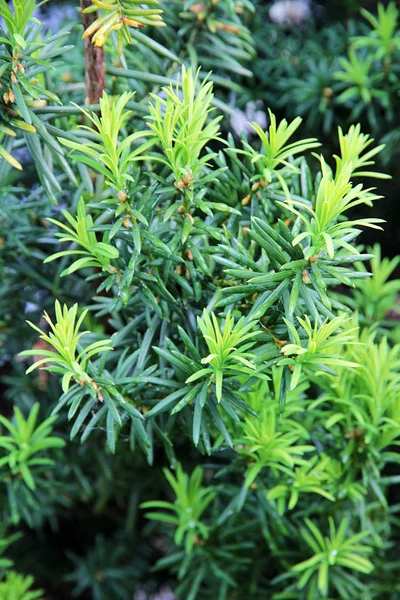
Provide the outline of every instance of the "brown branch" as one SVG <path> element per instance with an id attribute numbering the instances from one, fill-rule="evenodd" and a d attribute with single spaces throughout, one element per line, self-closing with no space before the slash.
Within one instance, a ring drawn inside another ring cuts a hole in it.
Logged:
<path id="1" fill-rule="evenodd" d="M 98 104 L 105 87 L 105 67 L 104 48 L 95 46 L 92 42 L 90 37 L 84 39 L 85 59 L 85 104 Z M 99 17 L 98 12 L 86 13 L 82 13 L 82 23 L 84 31 Z M 85 8 L 92 6 L 91 0 L 80 0 L 82 12 Z"/>

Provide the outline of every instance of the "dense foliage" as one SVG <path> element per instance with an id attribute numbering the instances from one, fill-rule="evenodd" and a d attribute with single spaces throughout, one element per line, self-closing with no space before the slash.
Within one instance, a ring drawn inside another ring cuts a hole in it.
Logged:
<path id="1" fill-rule="evenodd" d="M 400 99 L 398 10 L 393 2 L 378 8 L 378 16 L 362 11 L 368 26 L 355 19 L 346 26 L 309 24 L 314 33 L 306 42 L 294 31 L 268 21 L 268 5 L 247 0 L 191 1 L 81 0 L 81 12 L 72 10 L 56 32 L 48 28 L 42 4 L 33 0 L 0 1 L 0 157 L 1 381 L 5 400 L 0 413 L 0 598 L 22 600 L 74 597 L 101 600 L 149 598 L 165 585 L 180 599 L 398 600 L 399 483 L 400 403 L 400 332 L 396 304 L 400 283 L 394 276 L 400 259 L 383 257 L 379 244 L 367 248 L 362 232 L 366 228 L 378 235 L 384 224 L 379 216 L 380 188 L 389 177 L 375 162 L 390 159 L 396 140 Z M 380 143 L 383 132 L 392 146 Z"/>

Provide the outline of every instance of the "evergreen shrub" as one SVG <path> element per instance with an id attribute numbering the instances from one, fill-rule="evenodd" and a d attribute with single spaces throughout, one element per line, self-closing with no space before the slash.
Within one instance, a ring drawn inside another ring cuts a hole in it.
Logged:
<path id="1" fill-rule="evenodd" d="M 266 128 L 253 121 L 241 136 L 230 134 L 231 94 L 251 100 L 252 64 L 257 64 L 252 26 L 257 18 L 257 3 L 241 0 L 185 1 L 81 0 L 81 14 L 73 12 L 57 32 L 46 29 L 46 17 L 35 0 L 0 0 L 2 23 L 0 31 L 0 108 L 1 380 L 4 397 L 0 417 L 0 599 L 18 600 L 82 598 L 100 600 L 156 598 L 157 589 L 183 600 L 286 599 L 395 600 L 400 597 L 397 544 L 399 539 L 400 341 L 396 303 L 400 282 L 392 277 L 399 260 L 382 257 L 379 245 L 367 249 L 360 236 L 365 227 L 379 232 L 384 222 L 372 213 L 384 175 L 373 164 L 384 148 L 355 122 L 337 129 L 335 156 L 307 131 L 299 116 L 287 120 L 269 110 Z M 373 34 L 356 42 L 384 62 L 391 51 Z M 391 3 L 380 21 L 396 10 Z M 341 101 L 355 101 L 348 90 Z"/>

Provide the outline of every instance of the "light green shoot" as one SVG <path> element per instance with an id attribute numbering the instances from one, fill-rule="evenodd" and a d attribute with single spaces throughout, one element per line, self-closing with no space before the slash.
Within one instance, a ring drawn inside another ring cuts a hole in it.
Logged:
<path id="1" fill-rule="evenodd" d="M 255 321 L 246 324 L 243 316 L 235 325 L 234 319 L 228 311 L 224 324 L 221 327 L 215 314 L 211 311 L 211 317 L 205 308 L 202 319 L 198 317 L 197 322 L 208 347 L 209 353 L 201 362 L 209 366 L 190 376 L 185 382 L 188 383 L 207 376 L 215 383 L 218 403 L 222 398 L 222 388 L 224 376 L 235 374 L 239 375 L 245 373 L 251 376 L 262 377 L 256 370 L 256 365 L 252 360 L 255 356 L 247 351 L 256 343 L 254 338 L 262 333 L 261 331 L 254 331 Z"/>
<path id="2" fill-rule="evenodd" d="M 65 444 L 64 440 L 58 437 L 51 436 L 52 426 L 58 417 L 51 417 L 43 421 L 36 427 L 39 410 L 39 403 L 33 404 L 33 406 L 26 421 L 18 407 L 14 407 L 14 414 L 15 418 L 13 423 L 5 417 L 0 414 L 0 423 L 7 430 L 7 434 L 0 436 L 0 448 L 6 451 L 6 455 L 0 458 L 0 473 L 7 465 L 12 476 L 21 476 L 25 483 L 30 489 L 34 490 L 36 486 L 34 478 L 32 474 L 31 469 L 36 467 L 52 465 L 54 461 L 49 458 L 38 458 L 36 455 L 51 448 L 62 448 Z"/>
<path id="3" fill-rule="evenodd" d="M 299 381 L 302 370 L 305 366 L 313 371 L 324 370 L 330 366 L 343 366 L 351 368 L 359 368 L 358 363 L 342 359 L 337 352 L 338 348 L 343 350 L 344 344 L 348 345 L 357 343 L 355 339 L 358 327 L 346 328 L 340 331 L 349 320 L 345 315 L 338 316 L 329 321 L 325 320 L 322 325 L 318 327 L 319 318 L 316 314 L 313 327 L 307 314 L 304 319 L 297 317 L 298 322 L 306 332 L 307 339 L 302 339 L 293 323 L 284 319 L 294 343 L 285 344 L 281 349 L 282 353 L 286 358 L 279 361 L 278 365 L 289 365 L 293 371 L 291 381 L 291 390 L 295 389 Z"/>
<path id="4" fill-rule="evenodd" d="M 82 37 L 84 39 L 90 36 L 92 43 L 96 46 L 102 47 L 113 32 L 116 31 L 118 38 L 118 52 L 122 55 L 122 38 L 129 44 L 133 43 L 128 27 L 141 28 L 147 25 L 156 26 L 165 26 L 161 16 L 163 11 L 157 8 L 158 4 L 158 0 L 150 0 L 142 5 L 136 0 L 92 0 L 92 5 L 84 9 L 83 13 L 91 13 L 101 11 L 99 17 L 95 19 L 85 31 Z"/>
<path id="5" fill-rule="evenodd" d="M 393 259 L 383 258 L 379 243 L 375 245 L 367 250 L 374 255 L 370 262 L 369 269 L 371 273 L 371 277 L 357 281 L 357 291 L 354 293 L 357 309 L 369 319 L 379 321 L 384 319 L 387 312 L 396 305 L 396 297 L 400 290 L 400 280 L 393 278 L 393 274 L 400 262 L 400 257 L 394 257 Z M 359 272 L 366 272 L 367 268 L 363 265 L 358 267 Z"/>
<path id="6" fill-rule="evenodd" d="M 34 579 L 31 575 L 26 576 L 13 571 L 8 570 L 5 575 L 5 579 L 0 584 L 0 600 L 40 600 L 44 599 L 43 590 L 37 589 L 34 590 L 30 588 L 34 583 Z"/>
<path id="7" fill-rule="evenodd" d="M 338 130 L 338 134 L 340 149 L 340 156 L 335 155 L 336 167 L 336 179 L 344 167 L 350 166 L 352 177 L 356 176 L 371 177 L 383 179 L 390 179 L 391 175 L 372 171 L 364 170 L 364 168 L 376 163 L 371 159 L 384 149 L 385 143 L 369 150 L 366 154 L 362 155 L 363 153 L 375 140 L 368 135 L 361 133 L 361 125 L 351 125 L 346 135 L 339 126 Z"/>
<path id="8" fill-rule="evenodd" d="M 400 48 L 400 36 L 397 31 L 399 12 L 395 2 L 391 1 L 386 7 L 381 3 L 378 4 L 377 16 L 362 8 L 360 12 L 370 24 L 373 29 L 366 35 L 353 37 L 351 40 L 357 48 L 368 47 L 376 48 L 377 57 L 386 60 L 390 58 L 396 50 Z"/>
<path id="9" fill-rule="evenodd" d="M 83 199 L 78 202 L 77 215 L 75 219 L 65 210 L 62 211 L 63 215 L 71 226 L 70 227 L 52 218 L 46 219 L 66 231 L 55 235 L 60 238 L 60 242 L 73 242 L 85 250 L 66 250 L 58 252 L 46 258 L 44 262 L 46 263 L 65 256 L 82 256 L 62 272 L 60 276 L 64 276 L 86 267 L 95 267 L 100 268 L 104 271 L 114 272 L 116 268 L 111 265 L 110 260 L 119 258 L 119 252 L 115 247 L 108 243 L 109 237 L 109 232 L 104 233 L 102 242 L 97 242 L 96 233 L 92 230 L 94 226 L 93 220 L 90 214 L 86 214 L 85 205 Z"/>
<path id="10" fill-rule="evenodd" d="M 287 469 L 292 469 L 297 465 L 306 465 L 303 455 L 314 450 L 313 446 L 298 443 L 304 435 L 304 431 L 299 428 L 292 419 L 283 417 L 277 413 L 276 405 L 263 405 L 258 417 L 250 416 L 246 418 L 242 426 L 242 436 L 237 451 L 248 458 L 249 467 L 245 479 L 245 484 L 248 488 L 264 468 L 273 469 L 287 473 Z"/>
<path id="11" fill-rule="evenodd" d="M 215 154 L 207 153 L 201 156 L 204 148 L 213 140 L 219 139 L 219 123 L 222 117 L 216 117 L 207 123 L 208 118 L 214 109 L 211 105 L 213 98 L 213 83 L 205 79 L 199 84 L 199 71 L 194 75 L 191 68 L 187 70 L 182 66 L 181 78 L 175 84 L 163 89 L 166 99 L 153 94 L 154 103 L 150 103 L 150 113 L 147 124 L 155 135 L 154 141 L 161 145 L 164 152 L 165 158 L 158 160 L 169 166 L 174 175 L 176 187 L 182 190 L 191 189 L 194 181 L 201 173 L 204 167 Z"/>
<path id="12" fill-rule="evenodd" d="M 100 102 L 100 117 L 94 112 L 88 111 L 75 104 L 92 123 L 93 127 L 83 125 L 78 128 L 86 130 L 90 133 L 90 138 L 83 143 L 79 143 L 60 137 L 60 142 L 73 150 L 71 157 L 79 162 L 87 165 L 98 173 L 104 175 L 106 183 L 115 190 L 120 200 L 126 199 L 127 189 L 127 183 L 134 180 L 130 174 L 131 164 L 136 160 L 137 155 L 144 152 L 153 143 L 145 142 L 135 150 L 131 151 L 131 145 L 133 141 L 150 135 L 150 132 L 140 131 L 125 137 L 120 141 L 123 128 L 133 112 L 125 109 L 126 105 L 133 97 L 133 93 L 123 93 L 116 99 L 109 96 L 104 92 Z"/>
<path id="13" fill-rule="evenodd" d="M 201 519 L 205 511 L 214 498 L 216 494 L 214 490 L 208 487 L 202 487 L 203 471 L 200 467 L 196 467 L 190 477 L 183 471 L 181 465 L 177 462 L 176 469 L 176 478 L 168 469 L 164 469 L 164 473 L 176 497 L 175 502 L 152 501 L 143 503 L 140 508 L 161 508 L 169 510 L 176 514 L 163 513 L 161 512 L 151 512 L 146 514 L 147 518 L 173 524 L 176 528 L 175 539 L 176 544 L 185 544 L 186 553 L 191 553 L 195 540 L 199 537 L 206 540 L 208 536 L 208 529 Z"/>
<path id="14" fill-rule="evenodd" d="M 26 42 L 23 35 L 27 26 L 33 19 L 33 14 L 37 6 L 36 0 L 12 0 L 13 11 L 5 0 L 0 0 L 0 13 L 4 20 L 7 30 L 12 36 L 17 46 L 21 48 L 25 48 Z"/>
<path id="15" fill-rule="evenodd" d="M 306 493 L 316 493 L 333 502 L 336 498 L 321 486 L 331 483 L 332 479 L 327 469 L 330 459 L 326 456 L 321 460 L 315 456 L 305 464 L 294 468 L 292 472 L 288 471 L 289 478 L 290 483 L 281 483 L 271 488 L 267 495 L 268 500 L 277 500 L 278 510 L 280 514 L 284 514 L 286 502 L 288 498 L 288 510 L 292 510 L 297 505 L 300 495 Z"/>
<path id="16" fill-rule="evenodd" d="M 369 535 L 366 530 L 346 539 L 346 532 L 348 528 L 348 519 L 343 519 L 338 529 L 336 529 L 333 519 L 328 517 L 330 533 L 329 537 L 324 537 L 316 525 L 309 519 L 304 519 L 308 529 L 302 527 L 301 536 L 314 553 L 312 557 L 292 567 L 294 572 L 300 575 L 297 588 L 302 589 L 312 577 L 316 577 L 318 590 L 324 598 L 329 595 L 330 580 L 330 572 L 344 567 L 361 573 L 368 574 L 374 569 L 374 565 L 362 554 L 371 554 L 373 549 L 360 542 Z"/>
<path id="17" fill-rule="evenodd" d="M 336 164 L 336 176 L 320 156 L 322 177 L 319 184 L 314 209 L 302 202 L 293 200 L 289 198 L 287 202 L 280 204 L 299 217 L 303 221 L 305 230 L 298 234 L 292 242 L 294 246 L 306 239 L 310 239 L 310 245 L 303 251 L 306 259 L 326 251 L 332 259 L 337 248 L 344 248 L 352 254 L 359 254 L 358 250 L 349 243 L 359 232 L 358 227 L 368 227 L 376 229 L 382 229 L 377 223 L 383 223 L 382 219 L 370 218 L 342 221 L 341 216 L 347 211 L 360 204 L 370 205 L 382 197 L 373 193 L 374 188 L 363 189 L 362 184 L 352 186 L 351 179 L 355 176 L 373 176 L 385 178 L 384 174 L 365 171 L 364 168 L 374 163 L 370 159 L 382 149 L 382 145 L 362 155 L 362 152 L 373 142 L 368 137 L 360 133 L 360 126 L 352 126 L 345 136 L 339 127 L 339 139 L 341 156 L 335 156 Z"/>
<path id="18" fill-rule="evenodd" d="M 72 378 L 81 385 L 87 385 L 93 394 L 100 394 L 98 387 L 87 372 L 89 361 L 92 357 L 104 352 L 112 350 L 111 340 L 101 340 L 93 343 L 78 353 L 78 345 L 80 338 L 88 332 L 79 330 L 85 318 L 88 311 L 84 310 L 76 322 L 78 307 L 77 303 L 69 309 L 65 304 L 62 308 L 57 300 L 55 306 L 56 323 L 52 321 L 45 311 L 44 317 L 51 329 L 48 335 L 28 320 L 29 325 L 40 333 L 40 338 L 54 349 L 34 349 L 21 352 L 22 356 L 44 356 L 36 362 L 26 371 L 28 373 L 39 367 L 46 370 L 62 374 L 62 390 L 67 393 Z"/>
<path id="19" fill-rule="evenodd" d="M 292 156 L 303 153 L 321 145 L 315 138 L 308 138 L 289 143 L 288 142 L 301 124 L 302 120 L 299 116 L 290 123 L 283 119 L 277 127 L 276 117 L 269 109 L 270 125 L 268 129 L 268 133 L 263 131 L 261 127 L 256 123 L 251 123 L 251 125 L 258 135 L 262 143 L 262 152 L 257 152 L 248 143 L 244 143 L 244 151 L 238 150 L 237 152 L 247 155 L 259 167 L 259 172 L 252 180 L 263 180 L 267 183 L 270 183 L 275 175 L 278 179 L 287 196 L 289 195 L 287 185 L 280 171 L 285 168 L 296 172 L 296 168 L 288 159 Z"/>

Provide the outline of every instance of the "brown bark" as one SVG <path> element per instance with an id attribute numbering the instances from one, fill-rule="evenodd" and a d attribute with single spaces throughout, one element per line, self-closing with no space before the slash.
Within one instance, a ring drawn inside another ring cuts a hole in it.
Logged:
<path id="1" fill-rule="evenodd" d="M 98 104 L 105 87 L 105 65 L 104 48 L 95 46 L 92 42 L 90 37 L 84 39 L 85 59 L 85 104 Z M 82 24 L 84 31 L 99 17 L 98 13 L 94 12 L 86 14 L 82 12 Z M 86 8 L 92 5 L 91 0 L 80 0 L 82 11 Z"/>

